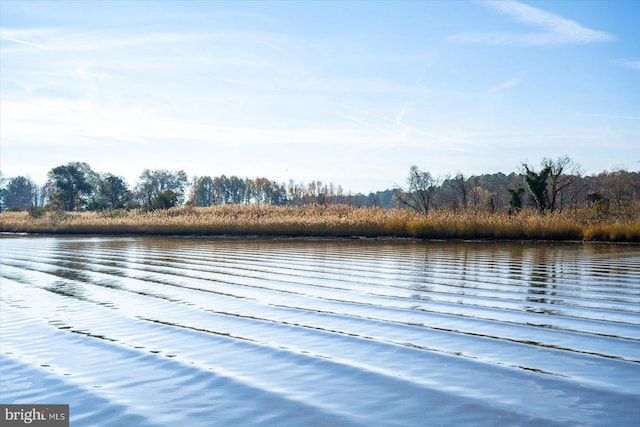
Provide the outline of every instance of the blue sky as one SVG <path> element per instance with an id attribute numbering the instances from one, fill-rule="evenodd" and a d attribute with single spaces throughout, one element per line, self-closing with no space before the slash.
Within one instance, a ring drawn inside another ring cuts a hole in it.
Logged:
<path id="1" fill-rule="evenodd" d="M 413 163 L 436 174 L 473 174 L 516 171 L 523 160 L 537 165 L 542 158 L 568 155 L 589 174 L 619 167 L 638 171 L 640 164 L 640 1 L 545 1 L 281 2 L 55 1 L 49 2 L 0 0 L 0 167 L 5 176 L 28 175 L 41 184 L 51 168 L 72 161 L 86 161 L 95 171 L 119 174 L 133 185 L 143 169 L 184 169 L 188 175 L 264 176 L 282 182 L 319 180 L 342 185 L 345 190 L 368 192 L 403 184 Z"/>

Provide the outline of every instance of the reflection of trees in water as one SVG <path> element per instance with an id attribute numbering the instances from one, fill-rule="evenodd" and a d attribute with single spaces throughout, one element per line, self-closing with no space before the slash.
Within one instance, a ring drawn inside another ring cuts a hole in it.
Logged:
<path id="1" fill-rule="evenodd" d="M 81 284 L 74 283 L 62 280 L 59 280 L 44 288 L 46 290 L 54 293 L 60 295 L 84 301 L 89 301 L 87 297 L 86 298 L 86 293 Z"/>
<path id="2" fill-rule="evenodd" d="M 115 289 L 122 288 L 122 284 L 115 278 L 107 278 L 99 279 L 91 274 L 99 263 L 87 256 L 86 249 L 96 245 L 93 239 L 73 239 L 56 241 L 56 250 L 59 254 L 55 262 L 55 269 L 49 273 L 60 279 L 43 289 L 64 296 L 110 308 L 114 308 L 115 304 L 110 300 L 105 301 L 92 299 L 91 294 L 91 285 Z M 114 274 L 111 270 L 105 274 Z"/>
<path id="3" fill-rule="evenodd" d="M 561 279 L 566 276 L 567 272 L 565 271 L 575 257 L 566 257 L 566 248 L 558 248 L 545 244 L 534 248 L 529 249 L 523 256 L 523 265 L 525 260 L 529 269 L 528 273 L 524 274 L 527 285 L 527 294 L 526 301 L 535 305 L 525 305 L 525 310 L 529 312 L 548 314 L 560 314 L 560 309 L 547 307 L 549 305 L 564 305 L 565 303 L 558 291 L 558 284 Z"/>
<path id="4" fill-rule="evenodd" d="M 491 290 L 506 294 L 509 300 L 527 311 L 543 313 L 556 313 L 560 306 L 572 302 L 566 298 L 578 297 L 583 289 L 605 281 L 608 286 L 615 286 L 610 276 L 611 271 L 619 271 L 622 276 L 629 273 L 629 264 L 623 261 L 603 265 L 598 262 L 601 256 L 611 259 L 608 252 L 615 250 L 616 255 L 625 256 L 618 246 L 541 242 L 463 242 L 459 241 L 435 242 L 411 242 L 340 240 L 235 239 L 150 237 L 138 238 L 125 237 L 103 238 L 80 237 L 60 239 L 56 244 L 56 252 L 63 256 L 56 263 L 59 268 L 55 274 L 62 280 L 104 286 L 123 287 L 117 276 L 126 277 L 132 263 L 167 263 L 184 254 L 190 258 L 208 262 L 220 255 L 220 261 L 240 250 L 249 261 L 252 254 L 268 253 L 285 257 L 291 255 L 307 256 L 316 260 L 314 275 L 334 277 L 336 267 L 331 263 L 335 260 L 343 261 L 341 275 L 359 274 L 358 270 L 351 271 L 349 265 L 366 269 L 371 275 L 392 271 L 397 279 L 395 286 L 412 289 L 411 297 L 417 300 L 437 299 L 436 294 L 460 295 L 462 302 L 478 293 L 491 297 Z M 90 271 L 112 275 L 111 285 Z M 100 253 L 99 259 L 91 259 L 90 253 Z M 359 259 L 366 260 L 365 267 L 359 267 Z M 637 252 L 630 251 L 628 257 L 637 257 Z M 581 283 L 582 277 L 589 282 Z"/>
<path id="5" fill-rule="evenodd" d="M 57 261 L 56 265 L 57 269 L 52 273 L 60 278 L 74 281 L 87 283 L 91 281 L 90 275 L 84 271 L 87 268 L 85 263 L 65 261 Z"/>
<path id="6" fill-rule="evenodd" d="M 468 289 L 486 289 L 488 285 L 513 284 L 513 279 L 524 282 L 522 264 L 523 244 L 511 242 L 489 242 L 474 241 L 470 242 L 425 242 L 421 251 L 422 255 L 413 259 L 411 272 L 414 279 L 411 289 L 422 292 L 432 292 L 435 285 L 441 284 L 452 287 L 451 292 L 463 296 L 469 294 Z M 429 298 L 422 294 L 413 294 L 413 298 L 425 300 Z"/>
<path id="7" fill-rule="evenodd" d="M 57 280 L 44 289 L 54 293 L 84 301 L 89 301 L 83 284 L 92 282 L 90 276 L 86 271 L 86 263 L 74 260 L 70 260 L 73 254 L 65 251 L 65 256 L 69 257 L 65 259 L 58 258 L 55 263 L 56 269 L 50 273 L 63 280 Z"/>
<path id="8" fill-rule="evenodd" d="M 418 292 L 411 297 L 425 301 L 439 284 L 450 287 L 450 292 L 461 296 L 470 294 L 472 289 L 495 289 L 500 293 L 504 284 L 504 292 L 512 293 L 512 298 L 519 298 L 524 302 L 523 309 L 530 312 L 548 314 L 559 314 L 562 306 L 567 304 L 566 295 L 581 292 L 580 278 L 591 268 L 584 265 L 584 247 L 580 245 L 550 243 L 494 242 L 427 242 L 421 250 L 422 255 L 411 262 L 412 289 Z M 447 289 L 443 288 L 440 292 L 448 293 Z"/>

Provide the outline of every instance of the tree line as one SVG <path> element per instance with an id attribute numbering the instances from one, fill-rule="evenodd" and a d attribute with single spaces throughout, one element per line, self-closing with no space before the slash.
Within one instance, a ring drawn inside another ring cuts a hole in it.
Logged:
<path id="1" fill-rule="evenodd" d="M 507 175 L 500 173 L 466 177 L 459 171 L 455 176 L 435 177 L 429 172 L 415 166 L 411 167 L 406 188 L 397 188 L 394 193 L 394 199 L 398 204 L 427 215 L 430 210 L 438 209 L 487 211 L 506 210 L 512 214 L 526 208 L 536 210 L 543 213 L 549 212 L 590 208 L 596 216 L 619 215 L 629 213 L 640 203 L 640 173 L 619 169 L 586 176 L 582 175 L 580 165 L 567 156 L 563 156 L 556 159 L 543 158 L 538 167 L 525 162 L 520 165 L 519 172 Z"/>
<path id="2" fill-rule="evenodd" d="M 125 178 L 109 173 L 97 173 L 85 162 L 71 162 L 65 165 L 55 167 L 48 172 L 48 180 L 44 185 L 38 185 L 31 178 L 23 176 L 4 178 L 0 173 L 0 211 L 7 210 L 21 211 L 36 208 L 65 211 L 91 211 L 113 209 L 166 209 L 187 204 L 196 207 L 231 204 L 284 205 L 300 206 L 314 204 L 361 203 L 356 196 L 344 193 L 342 187 L 320 181 L 312 181 L 307 184 L 290 181 L 287 185 L 262 177 L 252 179 L 221 175 L 215 177 L 207 176 L 188 178 L 184 171 L 154 170 L 145 169 L 134 186 L 130 187 Z"/>
<path id="3" fill-rule="evenodd" d="M 223 175 L 194 177 L 190 181 L 184 171 L 154 170 L 145 169 L 132 188 L 124 178 L 110 173 L 97 173 L 85 162 L 71 162 L 49 170 L 47 182 L 40 186 L 24 175 L 5 179 L 0 173 L 0 210 L 30 210 L 34 212 L 49 210 L 72 211 L 127 209 L 155 210 L 187 205 L 198 207 L 230 204 L 281 205 L 304 206 L 314 204 L 345 204 L 354 206 L 405 207 L 427 215 L 432 210 L 446 209 L 456 211 L 486 211 L 507 210 L 514 213 L 522 209 L 533 209 L 545 212 L 589 208 L 599 215 L 621 214 L 632 208 L 640 199 L 640 173 L 620 169 L 587 176 L 582 176 L 580 166 L 566 156 L 555 159 L 544 158 L 538 167 L 523 162 L 518 171 L 507 175 L 500 173 L 466 176 L 460 172 L 453 176 L 438 177 L 416 166 L 411 166 L 406 185 L 367 194 L 345 192 L 341 186 L 320 181 L 279 183 L 263 177 L 249 179 Z"/>

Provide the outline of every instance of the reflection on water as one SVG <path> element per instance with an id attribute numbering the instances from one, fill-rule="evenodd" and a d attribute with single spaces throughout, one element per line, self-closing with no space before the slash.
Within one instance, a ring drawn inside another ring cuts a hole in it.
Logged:
<path id="1" fill-rule="evenodd" d="M 640 246 L 634 245 L 497 242 L 422 242 L 412 241 L 178 238 L 4 237 L 0 241 L 0 333 L 0 402 L 5 403 L 33 401 L 63 401 L 72 404 L 72 425 L 399 425 L 447 424 L 452 425 L 631 425 L 638 420 L 640 367 Z"/>
<path id="2" fill-rule="evenodd" d="M 44 288 L 44 289 L 57 294 L 81 300 L 88 300 L 84 294 L 83 289 L 81 285 L 62 281 L 56 281 L 51 285 Z"/>

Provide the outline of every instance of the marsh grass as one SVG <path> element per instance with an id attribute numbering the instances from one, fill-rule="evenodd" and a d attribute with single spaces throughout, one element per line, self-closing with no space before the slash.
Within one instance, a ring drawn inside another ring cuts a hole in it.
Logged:
<path id="1" fill-rule="evenodd" d="M 430 239 L 521 239 L 617 241 L 640 242 L 640 217 L 594 221 L 582 212 L 541 214 L 534 211 L 523 211 L 515 215 L 503 213 L 437 211 L 425 216 L 403 209 L 357 208 L 341 205 L 300 207 L 227 205 L 204 208 L 185 207 L 153 211 L 127 210 L 93 212 L 51 212 L 35 217 L 27 212 L 4 212 L 0 214 L 0 232 L 92 234 L 227 235 L 247 235 L 309 237 L 400 237 Z"/>

